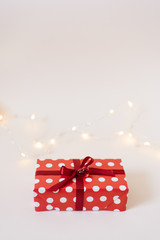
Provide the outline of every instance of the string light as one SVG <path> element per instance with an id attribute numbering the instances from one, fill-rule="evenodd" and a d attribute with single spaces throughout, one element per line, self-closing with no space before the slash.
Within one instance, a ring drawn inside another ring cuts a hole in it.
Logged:
<path id="1" fill-rule="evenodd" d="M 132 101 L 128 100 L 128 105 L 131 109 L 133 106 L 133 105 Z"/>
<path id="2" fill-rule="evenodd" d="M 56 142 L 56 141 L 53 137 L 50 141 L 50 142 L 53 146 Z"/>
<path id="3" fill-rule="evenodd" d="M 81 135 L 84 140 L 88 140 L 90 137 L 89 133 L 82 133 Z"/>
<path id="4" fill-rule="evenodd" d="M 35 120 L 36 116 L 35 114 L 32 114 L 30 117 L 31 120 Z"/>
<path id="5" fill-rule="evenodd" d="M 149 140 L 145 141 L 146 137 L 143 137 L 143 139 L 140 139 L 135 136 L 135 132 L 133 135 L 133 130 L 135 123 L 138 119 L 138 116 L 132 123 L 130 127 L 128 133 L 127 131 L 125 132 L 122 130 L 116 132 L 117 135 L 122 136 L 121 141 L 126 143 L 127 144 L 138 146 L 140 147 L 145 146 L 151 146 L 152 144 L 152 148 L 156 145 L 150 143 L 152 142 L 148 141 Z M 115 108 L 108 110 L 110 111 L 103 116 L 97 119 L 92 122 L 88 122 L 78 125 L 78 127 L 76 125 L 71 127 L 69 131 L 77 131 L 78 128 L 79 130 L 80 131 L 81 131 L 81 135 L 80 135 L 83 140 L 89 140 L 92 136 L 90 133 L 86 132 L 82 132 L 83 130 L 80 128 L 85 127 L 89 127 L 89 126 L 101 121 L 103 119 L 112 115 L 117 111 L 116 106 Z M 37 149 L 41 149 L 47 146 L 48 146 L 49 149 L 49 144 L 54 145 L 56 144 L 56 140 L 57 139 L 53 138 L 49 140 L 48 145 L 43 143 L 40 141 L 35 141 L 33 147 Z M 28 154 L 26 154 L 23 152 L 21 152 L 21 147 L 18 146 L 14 140 L 15 140 L 13 136 L 10 137 L 13 137 L 12 142 L 16 145 L 17 145 L 21 156 L 23 160 L 24 160 L 28 158 Z M 4 120 L 6 120 L 6 115 L 3 114 L 1 110 L 0 118 L 0 122 L 4 123 Z M 5 129 L 8 134 L 10 135 L 10 130 L 6 124 L 2 126 L 2 124 L 1 123 L 1 127 Z M 127 102 L 129 108 L 133 108 L 133 102 L 129 100 Z M 52 152 L 48 150 L 44 149 L 43 154 L 53 154 L 53 150 Z M 29 118 L 32 120 L 34 120 L 36 119 L 36 115 L 33 113 L 32 113 Z M 63 134 L 57 133 L 58 136 L 62 137 L 66 134 L 68 134 L 68 130 L 66 130 Z M 36 154 L 41 154 L 39 153 L 43 151 L 40 151 Z M 26 160 L 26 161 L 27 162 L 29 160 Z"/>
<path id="6" fill-rule="evenodd" d="M 152 144 L 148 141 L 145 141 L 143 144 L 146 146 L 150 146 Z"/>
<path id="7" fill-rule="evenodd" d="M 34 147 L 40 149 L 44 146 L 43 145 L 40 141 L 36 141 L 38 142 L 35 142 L 34 146 L 36 146 Z"/>
<path id="8" fill-rule="evenodd" d="M 77 129 L 76 125 L 75 127 L 74 125 L 72 128 L 72 131 L 76 131 Z"/>
<path id="9" fill-rule="evenodd" d="M 119 135 L 120 136 L 124 135 L 124 131 L 120 131 L 116 133 Z"/>

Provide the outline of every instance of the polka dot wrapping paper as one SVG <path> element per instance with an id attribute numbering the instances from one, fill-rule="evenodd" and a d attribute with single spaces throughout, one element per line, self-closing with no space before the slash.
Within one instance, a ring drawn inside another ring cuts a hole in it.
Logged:
<path id="1" fill-rule="evenodd" d="M 125 211 L 127 202 L 128 195 L 128 191 L 129 191 L 125 175 L 125 171 L 124 174 L 115 174 L 115 176 L 99 175 L 94 175 L 84 176 L 83 179 L 84 186 L 83 211 L 87 210 L 92 211 L 96 210 Z M 76 203 L 76 177 L 70 180 L 66 185 L 56 191 L 52 191 L 48 190 L 54 185 L 64 180 L 66 176 L 59 175 L 35 175 L 34 196 L 34 205 L 36 211 L 48 211 L 52 210 L 57 211 L 72 211 L 77 209 L 75 207 Z M 42 160 L 37 159 L 36 171 L 50 171 L 48 170 L 60 171 L 61 167 L 64 166 L 74 170 L 74 166 L 73 159 L 68 160 L 60 159 L 54 160 L 50 159 Z M 114 170 L 124 170 L 121 159 L 94 159 L 94 161 L 89 167 L 101 169 Z"/>

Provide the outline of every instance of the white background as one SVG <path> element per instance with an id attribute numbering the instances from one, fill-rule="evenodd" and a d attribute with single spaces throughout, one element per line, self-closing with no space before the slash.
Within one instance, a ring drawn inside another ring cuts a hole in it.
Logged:
<path id="1" fill-rule="evenodd" d="M 149 1 L 108 1 L 69 0 L 51 1 L 16 1 L 0 0 L 0 109 L 7 114 L 6 130 L 3 126 L 0 130 L 0 180 L 1 187 L 0 196 L 0 228 L 1 239 L 64 239 L 144 239 L 159 239 L 160 188 L 160 147 L 155 145 L 160 143 L 159 130 L 160 115 L 159 108 L 160 97 L 159 93 L 160 87 L 160 27 L 160 2 L 155 0 Z M 88 155 L 97 158 L 122 158 L 124 163 L 130 192 L 129 197 L 127 211 L 119 213 L 113 212 L 44 212 L 38 213 L 34 211 L 32 193 L 36 158 L 34 154 L 38 154 L 42 158 L 49 157 L 54 159 L 59 158 L 82 158 Z M 64 136 L 58 138 L 51 154 L 37 151 L 32 145 L 33 140 L 38 139 L 48 146 L 47 141 L 58 133 L 63 132 L 75 125 L 95 121 L 115 107 L 115 114 L 98 121 L 89 127 L 82 125 L 81 131 L 89 131 L 93 135 L 89 141 L 85 141 L 80 138 L 78 133 L 69 132 Z M 116 136 L 115 132 L 121 130 L 127 131 L 139 114 L 133 130 L 141 143 L 149 138 L 152 143 L 150 147 L 136 147 L 137 144 L 130 144 L 122 138 Z M 21 158 L 19 148 L 29 156 L 27 160 Z M 29 115 L 35 113 L 38 119 L 31 123 Z M 132 100 L 134 105 L 132 110 L 127 107 L 127 100 Z M 17 114 L 18 118 L 13 117 Z"/>

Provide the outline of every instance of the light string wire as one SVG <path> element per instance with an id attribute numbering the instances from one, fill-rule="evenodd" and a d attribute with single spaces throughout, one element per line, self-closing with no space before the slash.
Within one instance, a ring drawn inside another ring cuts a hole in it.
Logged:
<path id="1" fill-rule="evenodd" d="M 83 129 L 89 128 L 94 125 L 95 125 L 108 117 L 112 117 L 115 113 L 122 105 L 127 104 L 129 109 L 133 109 L 134 106 L 132 101 L 129 100 L 124 103 L 116 105 L 114 108 L 112 108 L 103 115 L 93 121 L 89 122 L 87 122 L 75 125 L 70 128 L 66 129 L 65 131 L 57 132 L 54 136 L 54 137 L 49 139 L 49 141 L 48 148 L 44 151 L 40 153 L 29 154 L 24 150 L 25 148 L 23 147 L 15 141 L 15 138 L 12 131 L 6 122 L 11 121 L 12 118 L 17 119 L 27 119 L 31 121 L 42 120 L 42 118 L 37 117 L 35 113 L 33 113 L 29 116 L 25 117 L 26 116 L 20 116 L 16 114 L 12 115 L 11 119 L 7 119 L 7 114 L 1 110 L 0 113 L 0 127 L 4 129 L 10 138 L 12 144 L 14 144 L 22 159 L 28 158 L 33 158 L 41 156 L 45 156 L 47 154 L 53 154 L 54 152 L 52 147 L 56 145 L 57 143 L 57 139 L 61 139 L 62 138 L 67 134 L 72 132 L 76 132 L 82 140 L 87 141 L 89 141 L 91 138 L 96 139 L 96 136 L 90 131 L 83 131 Z M 158 146 L 157 144 L 153 144 L 149 138 L 144 136 L 140 138 L 136 135 L 134 131 L 135 125 L 138 121 L 142 115 L 142 111 L 141 111 L 137 114 L 136 118 L 132 121 L 128 130 L 129 131 L 123 131 L 125 130 L 121 129 L 115 133 L 117 136 L 122 137 L 126 136 L 128 140 L 128 142 L 132 142 L 137 147 L 149 147 L 153 146 L 154 147 Z M 41 150 L 44 146 L 48 145 L 39 140 L 34 140 L 33 144 L 32 144 L 34 149 L 39 150 Z"/>

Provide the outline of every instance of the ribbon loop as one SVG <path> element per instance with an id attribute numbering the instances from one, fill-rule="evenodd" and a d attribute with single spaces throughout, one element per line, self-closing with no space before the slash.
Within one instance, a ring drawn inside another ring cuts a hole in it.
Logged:
<path id="1" fill-rule="evenodd" d="M 89 156 L 88 156 L 84 158 L 81 165 L 81 168 L 86 167 L 86 168 L 94 162 L 93 158 L 92 158 Z"/>
<path id="2" fill-rule="evenodd" d="M 81 164 L 79 169 L 77 170 L 77 174 L 80 176 L 88 176 L 89 174 L 89 170 L 88 166 L 92 164 L 94 160 L 92 160 L 94 159 L 88 156 L 85 158 L 84 158 Z"/>

